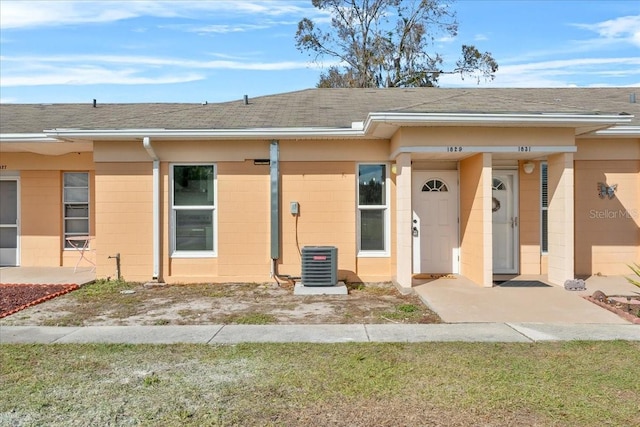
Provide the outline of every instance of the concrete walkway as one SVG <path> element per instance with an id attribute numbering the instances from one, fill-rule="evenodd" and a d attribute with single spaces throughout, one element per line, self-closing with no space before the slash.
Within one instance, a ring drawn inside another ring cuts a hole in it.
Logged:
<path id="1" fill-rule="evenodd" d="M 49 344 L 68 343 L 107 343 L 162 344 L 180 343 L 203 344 L 276 343 L 304 342 L 309 343 L 388 342 L 530 342 L 584 340 L 617 340 L 640 341 L 640 325 L 624 324 L 552 324 L 530 323 L 480 323 L 466 324 L 451 324 L 402 325 L 390 324 L 365 325 L 361 324 L 319 325 L 207 325 L 185 326 L 98 326 L 76 327 L 14 326 L 0 326 L 0 344 L 31 343 Z"/>
<path id="2" fill-rule="evenodd" d="M 630 323 L 615 314 L 594 304 L 582 297 L 591 295 L 598 289 L 609 295 L 621 294 L 630 295 L 638 294 L 640 289 L 630 284 L 621 276 L 612 276 L 608 277 L 594 276 L 586 280 L 586 291 L 568 291 L 560 286 L 549 284 L 544 276 L 519 276 L 491 288 L 480 287 L 464 277 L 459 276 L 454 278 L 442 278 L 414 286 L 414 290 L 425 303 L 447 323 L 488 322 L 516 323 L 589 324 L 627 324 Z"/>
<path id="3" fill-rule="evenodd" d="M 76 271 L 73 267 L 0 267 L 0 284 L 74 284 L 81 285 L 95 281 L 96 275 L 92 268 L 88 267 L 78 267 Z"/>

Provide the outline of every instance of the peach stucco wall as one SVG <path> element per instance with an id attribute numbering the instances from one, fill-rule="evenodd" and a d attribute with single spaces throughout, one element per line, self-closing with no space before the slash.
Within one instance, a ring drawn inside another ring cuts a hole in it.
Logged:
<path id="1" fill-rule="evenodd" d="M 536 161 L 534 171 L 530 174 L 523 173 L 522 160 L 519 164 L 519 181 L 520 185 L 519 210 L 519 219 L 520 263 L 520 274 L 544 274 L 541 267 L 540 228 L 541 206 L 541 199 L 540 188 L 541 184 L 540 167 L 540 162 Z"/>
<path id="2" fill-rule="evenodd" d="M 390 152 L 395 152 L 399 147 L 424 146 L 444 146 L 453 145 L 476 146 L 494 146 L 498 145 L 507 146 L 529 145 L 536 146 L 574 145 L 574 133 L 572 129 L 556 128 L 500 128 L 478 127 L 409 127 L 400 129 L 391 140 Z"/>
<path id="3" fill-rule="evenodd" d="M 390 280 L 394 261 L 393 256 L 377 258 L 358 258 L 356 252 L 356 163 L 351 161 L 335 162 L 298 162 L 284 161 L 280 163 L 281 183 L 281 243 L 278 270 L 280 274 L 295 276 L 301 275 L 299 250 L 305 245 L 329 245 L 338 247 L 339 279 L 353 281 Z M 217 228 L 218 252 L 215 258 L 179 258 L 170 256 L 169 217 L 163 219 L 163 264 L 169 266 L 161 273 L 166 282 L 197 282 L 204 281 L 219 282 L 239 280 L 246 281 L 270 281 L 271 264 L 270 241 L 270 186 L 269 165 L 254 165 L 253 161 L 217 163 L 217 207 L 218 221 Z M 163 194 L 168 194 L 168 178 L 169 164 L 163 163 L 161 170 Z M 300 214 L 297 218 L 288 211 L 293 200 L 299 203 Z M 163 212 L 169 212 L 169 200 L 163 197 Z M 392 204 L 395 196 L 392 185 Z M 395 229 L 392 225 L 392 236 Z M 392 248 L 395 241 L 392 237 Z"/>
<path id="4" fill-rule="evenodd" d="M 628 265 L 640 262 L 638 258 L 638 248 L 640 244 L 640 160 L 633 160 L 587 161 L 575 161 L 575 180 L 576 192 L 575 209 L 576 243 L 576 273 L 581 275 L 602 274 L 608 275 L 629 273 Z M 614 198 L 600 198 L 597 191 L 599 183 L 605 183 L 609 186 L 617 185 Z"/>
<path id="5" fill-rule="evenodd" d="M 492 221 L 490 204 L 491 200 L 491 154 L 479 154 L 460 161 L 460 221 L 461 251 L 460 269 L 462 274 L 478 284 L 485 286 L 492 286 L 492 239 L 491 235 L 492 227 Z"/>
<path id="6" fill-rule="evenodd" d="M 152 274 L 152 166 L 151 162 L 138 163 L 96 163 L 95 185 L 96 189 L 95 200 L 97 272 L 97 277 L 115 277 L 116 261 L 107 257 L 119 254 L 121 258 L 121 273 L 126 280 L 139 281 L 151 280 Z"/>
<path id="7" fill-rule="evenodd" d="M 73 153 L 54 157 L 29 153 L 2 153 L 2 163 L 6 170 L 19 172 L 20 184 L 20 266 L 74 266 L 79 258 L 76 250 L 65 250 L 63 240 L 62 173 L 69 171 L 85 171 L 90 173 L 90 219 L 89 230 L 93 237 L 95 228 L 95 218 L 93 214 L 95 207 L 93 195 L 95 194 L 93 167 L 91 153 Z M 84 255 L 91 260 L 94 256 L 94 252 L 88 252 Z M 83 262 L 79 266 L 89 266 L 90 264 Z M 92 242 L 92 249 L 96 245 Z"/>

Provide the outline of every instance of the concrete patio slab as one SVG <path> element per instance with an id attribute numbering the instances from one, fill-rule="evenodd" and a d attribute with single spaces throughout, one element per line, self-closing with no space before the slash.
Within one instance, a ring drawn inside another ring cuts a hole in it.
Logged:
<path id="1" fill-rule="evenodd" d="M 529 338 L 534 341 L 558 341 L 581 340 L 593 340 L 597 341 L 606 340 L 615 340 L 640 341 L 640 325 L 628 324 L 624 325 L 616 324 L 553 324 L 523 323 L 513 323 L 508 325 Z"/>
<path id="2" fill-rule="evenodd" d="M 52 343 L 82 328 L 79 327 L 58 327 L 36 326 L 0 326 L 0 344 L 23 344 L 30 343 L 47 344 Z"/>
<path id="3" fill-rule="evenodd" d="M 90 267 L 79 267 L 75 273 L 73 267 L 0 267 L 0 284 L 76 284 L 81 285 L 95 281 L 96 277 L 95 273 Z"/>
<path id="4" fill-rule="evenodd" d="M 456 324 L 426 324 L 422 325 L 406 324 L 389 325 L 391 324 L 365 325 L 366 329 L 371 341 L 376 342 L 497 342 L 532 342 L 526 337 L 506 324 L 490 324 L 484 323 L 466 324 L 458 323 Z"/>
<path id="5" fill-rule="evenodd" d="M 313 295 L 348 295 L 348 290 L 345 283 L 341 282 L 336 285 L 332 286 L 306 286 L 298 281 L 294 287 L 294 295 L 306 296 Z"/>
<path id="6" fill-rule="evenodd" d="M 160 326 L 94 326 L 81 328 L 56 340 L 56 343 L 116 343 L 149 344 L 192 343 L 204 344 L 210 341 L 221 329 L 223 325 L 182 325 L 178 326 L 166 325 Z"/>
<path id="7" fill-rule="evenodd" d="M 299 342 L 314 343 L 333 343 L 356 342 L 365 342 L 369 340 L 363 324 L 341 324 L 339 325 L 226 325 L 209 343 L 214 344 L 233 344 L 246 342 L 265 343 Z"/>
<path id="8" fill-rule="evenodd" d="M 453 279 L 449 278 L 438 279 L 413 288 L 423 302 L 440 315 L 443 321 L 447 323 L 491 322 L 504 323 L 526 323 L 531 322 L 581 324 L 589 323 L 602 324 L 630 324 L 626 320 L 586 300 L 582 296 L 593 292 L 588 284 L 587 291 L 582 292 L 568 291 L 562 287 L 548 284 L 543 276 L 522 277 L 521 282 L 526 284 L 520 288 L 517 284 L 510 286 L 489 288 L 480 286 L 463 277 L 459 276 Z M 629 284 L 625 285 L 626 280 L 622 277 L 609 279 L 610 287 L 630 292 L 636 288 Z M 529 286 L 534 281 L 539 282 L 540 286 Z"/>

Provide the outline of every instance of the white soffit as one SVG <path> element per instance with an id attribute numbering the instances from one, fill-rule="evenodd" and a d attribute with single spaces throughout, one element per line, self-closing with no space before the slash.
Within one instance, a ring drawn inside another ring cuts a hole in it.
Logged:
<path id="1" fill-rule="evenodd" d="M 583 137 L 588 138 L 599 138 L 603 137 L 612 138 L 640 138 L 640 126 L 616 126 L 610 128 L 599 130 Z"/>
<path id="2" fill-rule="evenodd" d="M 382 138 L 390 138 L 400 126 L 473 126 L 496 127 L 556 127 L 575 128 L 577 135 L 608 128 L 612 126 L 630 123 L 634 117 L 629 115 L 557 114 L 544 113 L 538 114 L 504 114 L 494 113 L 490 114 L 470 113 L 370 113 L 364 126 L 365 132 L 373 137 Z"/>

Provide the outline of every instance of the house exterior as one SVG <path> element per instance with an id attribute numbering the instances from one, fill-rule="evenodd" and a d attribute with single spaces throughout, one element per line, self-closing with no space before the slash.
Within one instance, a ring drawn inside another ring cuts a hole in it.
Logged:
<path id="1" fill-rule="evenodd" d="M 86 258 L 95 263 L 97 277 L 113 277 L 118 254 L 123 277 L 132 281 L 158 280 L 173 283 L 270 281 L 274 274 L 300 276 L 302 246 L 328 245 L 338 247 L 339 279 L 353 281 L 393 281 L 401 288 L 410 289 L 415 273 L 460 274 L 483 286 L 492 286 L 495 274 L 541 274 L 557 285 L 579 276 L 627 274 L 629 264 L 640 261 L 640 111 L 633 88 L 494 89 L 413 88 L 409 89 L 315 89 L 223 103 L 177 104 L 9 104 L 0 105 L 0 264 L 27 266 L 75 266 L 81 246 L 87 244 Z"/>

